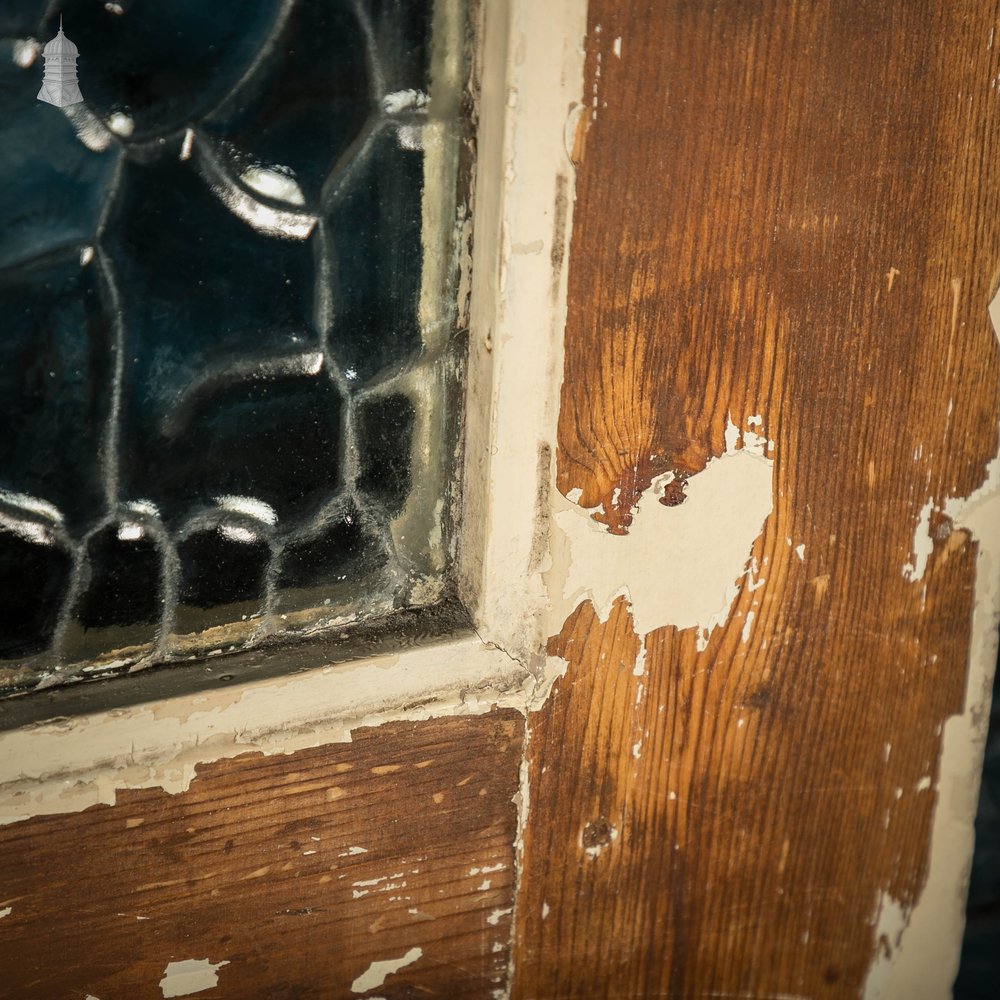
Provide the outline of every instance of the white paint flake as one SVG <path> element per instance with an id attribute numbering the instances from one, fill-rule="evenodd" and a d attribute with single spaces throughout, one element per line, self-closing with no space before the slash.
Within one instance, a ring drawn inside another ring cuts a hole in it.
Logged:
<path id="1" fill-rule="evenodd" d="M 877 944 L 875 960 L 869 970 L 863 993 L 866 1000 L 882 1000 L 889 992 L 891 985 L 890 977 L 893 959 L 900 946 L 901 940 L 909 921 L 909 909 L 904 907 L 887 893 L 879 892 L 871 922 L 874 927 L 874 937 Z"/>
<path id="2" fill-rule="evenodd" d="M 805 550 L 805 544 L 803 543 L 796 546 L 794 550 L 799 560 L 804 562 Z"/>
<path id="3" fill-rule="evenodd" d="M 350 846 L 347 851 L 339 853 L 338 857 L 354 856 L 367 853 L 367 849 L 359 846 Z"/>
<path id="4" fill-rule="evenodd" d="M 368 969 L 353 981 L 351 988 L 354 993 L 363 993 L 383 985 L 387 977 L 412 964 L 423 956 L 422 948 L 416 947 L 410 949 L 400 958 L 372 962 Z"/>
<path id="5" fill-rule="evenodd" d="M 703 471 L 687 479 L 685 503 L 671 508 L 658 502 L 671 476 L 659 477 L 639 499 L 636 515 L 627 535 L 614 536 L 591 518 L 589 511 L 565 502 L 559 494 L 554 495 L 553 619 L 561 623 L 583 600 L 591 599 L 600 618 L 606 621 L 615 600 L 624 595 L 630 603 L 636 633 L 642 636 L 662 626 L 673 625 L 679 629 L 699 628 L 706 643 L 709 631 L 727 620 L 750 559 L 752 546 L 772 508 L 772 460 L 764 455 L 765 440 L 749 431 L 743 434 L 743 448 L 737 448 L 741 434 L 731 420 L 726 433 L 727 453 L 711 460 Z"/>
<path id="6" fill-rule="evenodd" d="M 497 926 L 502 918 L 512 913 L 512 908 L 504 908 L 502 909 L 495 909 L 487 918 L 487 923 L 493 926 Z"/>
<path id="7" fill-rule="evenodd" d="M 479 867 L 470 868 L 468 874 L 471 876 L 475 876 L 481 874 L 489 874 L 498 872 L 504 870 L 507 866 L 503 863 L 496 863 L 496 864 Z"/>
<path id="8" fill-rule="evenodd" d="M 192 959 L 169 963 L 159 984 L 163 998 L 182 997 L 212 989 L 218 985 L 218 969 L 231 963 L 224 961 L 214 963 L 206 959 Z"/>
<path id="9" fill-rule="evenodd" d="M 966 884 L 974 840 L 973 822 L 976 811 L 994 668 L 997 656 L 997 623 L 1000 616 L 1000 465 L 1000 453 L 989 462 L 983 483 L 967 497 L 949 497 L 940 510 L 956 530 L 964 531 L 977 542 L 975 592 L 964 711 L 935 726 L 935 732 L 943 738 L 936 785 L 948 794 L 941 795 L 934 811 L 930 862 L 921 896 L 911 909 L 883 896 L 876 904 L 876 957 L 868 973 L 863 994 L 866 1000 L 908 1000 L 916 996 L 949 996 L 958 967 L 964 921 L 965 893 L 959 889 Z M 921 578 L 931 545 L 928 502 L 921 513 L 915 537 L 911 579 Z M 990 302 L 989 315 L 996 335 L 1000 339 L 1000 293 Z M 918 781 L 918 792 L 932 787 L 929 774 Z M 951 283 L 956 300 L 953 327 L 957 322 L 957 282 Z M 900 945 L 905 931 L 905 954 Z M 948 416 L 954 403 L 949 399 Z"/>
<path id="10" fill-rule="evenodd" d="M 640 642 L 640 648 L 632 671 L 634 676 L 641 677 L 645 672 L 646 648 L 644 638 Z"/>
<path id="11" fill-rule="evenodd" d="M 7 906 L 0 910 L 0 919 L 4 918 L 8 916 L 12 913 L 12 906 Z"/>
<path id="12" fill-rule="evenodd" d="M 922 508 L 914 534 L 913 541 L 913 559 L 904 564 L 902 574 L 909 582 L 915 582 L 922 579 L 926 568 L 928 558 L 933 550 L 933 541 L 930 531 L 930 515 L 934 508 L 933 500 L 929 499 Z"/>
<path id="13" fill-rule="evenodd" d="M 622 36 L 619 36 L 614 39 L 613 46 L 613 53 L 618 59 L 622 59 Z"/>
<path id="14" fill-rule="evenodd" d="M 756 613 L 752 610 L 749 610 L 746 615 L 745 621 L 741 635 L 741 640 L 744 644 L 749 641 L 751 634 L 753 621 Z"/>

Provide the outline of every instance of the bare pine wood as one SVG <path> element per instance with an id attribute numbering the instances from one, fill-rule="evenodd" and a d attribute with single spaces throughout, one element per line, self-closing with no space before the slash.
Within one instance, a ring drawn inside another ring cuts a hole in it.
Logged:
<path id="1" fill-rule="evenodd" d="M 515 712 L 486 716 L 389 725 L 356 732 L 354 742 L 272 757 L 246 756 L 201 767 L 188 791 L 171 796 L 158 789 L 119 792 L 116 806 L 29 820 L 0 829 L 0 909 L 11 908 L 0 924 L 0 997 L 46 1000 L 163 1000 L 159 984 L 169 962 L 206 958 L 222 965 L 217 988 L 196 995 L 208 998 L 294 1000 L 353 997 L 352 984 L 376 961 L 398 959 L 417 948 L 421 956 L 360 996 L 485 998 L 506 981 L 513 877 L 514 806 L 523 722 Z"/>
<path id="2" fill-rule="evenodd" d="M 1000 278 L 1000 178 L 998 174 L 1000 34 L 996 2 L 767 0 L 724 2 L 590 0 L 585 112 L 576 136 L 577 187 L 557 464 L 558 482 L 615 534 L 629 531 L 636 499 L 657 473 L 695 474 L 724 449 L 725 424 L 760 415 L 757 432 L 774 441 L 774 510 L 753 550 L 764 586 L 742 589 L 726 624 L 699 653 L 694 634 L 667 627 L 636 637 L 624 600 L 601 623 L 588 603 L 576 609 L 549 647 L 569 665 L 544 708 L 529 720 L 528 771 L 531 792 L 517 918 L 514 996 L 525 998 L 759 996 L 791 994 L 824 1000 L 858 995 L 875 952 L 897 947 L 874 931 L 880 899 L 911 908 L 925 883 L 943 721 L 963 707 L 977 545 L 939 513 L 932 514 L 933 550 L 921 580 L 904 577 L 922 507 L 974 491 L 997 447 L 998 356 L 986 309 Z M 632 674 L 640 644 L 645 644 L 645 675 Z"/>

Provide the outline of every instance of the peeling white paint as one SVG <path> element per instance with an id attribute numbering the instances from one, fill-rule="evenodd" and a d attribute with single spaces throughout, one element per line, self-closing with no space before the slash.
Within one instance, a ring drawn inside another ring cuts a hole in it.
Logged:
<path id="1" fill-rule="evenodd" d="M 901 945 L 902 937 L 908 923 L 909 912 L 895 899 L 883 892 L 876 899 L 872 920 L 877 948 L 875 960 L 869 970 L 864 992 L 865 1000 L 884 1000 L 891 995 L 890 991 L 892 983 L 892 961 Z"/>
<path id="2" fill-rule="evenodd" d="M 643 635 L 640 639 L 640 647 L 632 672 L 634 676 L 639 677 L 643 676 L 645 672 L 646 654 L 645 638 Z"/>
<path id="3" fill-rule="evenodd" d="M 498 649 L 487 647 L 474 635 L 408 649 L 404 655 L 387 654 L 265 681 L 251 682 L 119 710 L 101 712 L 0 733 L 0 824 L 36 815 L 77 811 L 98 803 L 114 804 L 119 788 L 161 787 L 173 794 L 187 789 L 199 764 L 251 752 L 282 754 L 329 743 L 350 742 L 352 730 L 389 721 L 486 713 L 495 705 L 524 707 L 529 673 Z"/>
<path id="4" fill-rule="evenodd" d="M 949 500 L 944 511 L 958 529 L 966 529 L 978 542 L 976 578 L 976 601 L 973 617 L 965 711 L 948 719 L 944 725 L 938 781 L 938 798 L 931 835 L 931 855 L 926 882 L 918 902 L 904 920 L 900 944 L 890 956 L 878 955 L 870 970 L 864 994 L 866 1000 L 908 1000 L 915 996 L 949 996 L 958 965 L 964 921 L 965 896 L 974 838 L 973 823 L 975 817 L 996 654 L 996 631 L 1000 610 L 1000 471 L 995 459 L 983 486 L 965 500 Z"/>
<path id="5" fill-rule="evenodd" d="M 934 508 L 933 501 L 929 499 L 922 507 L 914 533 L 912 552 L 913 556 L 912 560 L 904 564 L 902 572 L 904 577 L 911 582 L 922 580 L 926 569 L 927 561 L 933 550 L 933 541 L 930 530 L 930 517 Z"/>
<path id="6" fill-rule="evenodd" d="M 410 948 L 402 957 L 372 962 L 368 969 L 353 981 L 351 988 L 353 993 L 363 993 L 382 985 L 389 976 L 414 963 L 422 957 L 424 951 L 419 947 Z"/>
<path id="7" fill-rule="evenodd" d="M 213 962 L 206 958 L 169 962 L 159 985 L 164 998 L 182 997 L 212 989 L 218 985 L 218 969 L 231 963 L 227 961 Z"/>
<path id="8" fill-rule="evenodd" d="M 475 876 L 481 874 L 486 874 L 495 873 L 503 870 L 507 867 L 505 863 L 500 862 L 495 864 L 481 867 L 474 867 L 470 869 L 468 874 L 471 876 Z"/>
<path id="9" fill-rule="evenodd" d="M 487 923 L 492 926 L 497 926 L 502 918 L 512 913 L 513 912 L 512 908 L 499 908 L 492 911 L 487 918 Z"/>
<path id="10" fill-rule="evenodd" d="M 550 573 L 556 632 L 576 605 L 589 598 L 603 621 L 617 598 L 625 594 L 630 604 L 636 632 L 642 636 L 664 625 L 699 629 L 703 636 L 726 621 L 739 590 L 738 580 L 746 571 L 754 542 L 772 509 L 772 461 L 761 454 L 762 439 L 753 440 L 753 448 L 736 449 L 739 432 L 727 432 L 727 454 L 711 460 L 703 471 L 687 480 L 685 503 L 671 508 L 658 503 L 666 482 L 658 480 L 641 496 L 628 535 L 612 536 L 585 511 L 555 495 L 554 540 L 554 565 Z"/>
<path id="11" fill-rule="evenodd" d="M 0 910 L 0 919 L 4 918 L 8 916 L 12 913 L 12 906 L 7 906 Z"/>
<path id="12" fill-rule="evenodd" d="M 800 543 L 802 544 L 797 545 L 794 550 L 799 560 L 804 562 L 805 558 L 805 543 Z"/>
<path id="13" fill-rule="evenodd" d="M 938 728 L 942 740 L 927 878 L 919 898 L 910 912 L 901 914 L 880 903 L 878 931 L 897 943 L 889 955 L 879 952 L 870 969 L 864 992 L 865 1000 L 910 1000 L 914 997 L 949 997 L 960 957 L 968 876 L 974 842 L 974 826 L 997 652 L 997 626 L 1000 619 L 1000 453 L 988 465 L 983 484 L 966 498 L 948 498 L 941 512 L 952 521 L 953 531 L 964 531 L 977 542 L 975 593 L 964 709 Z M 932 546 L 922 510 L 914 545 L 913 575 L 922 574 L 928 554 L 919 564 L 920 551 L 927 552 L 925 536 Z M 1000 293 L 990 302 L 989 313 L 995 333 L 1000 337 Z"/>

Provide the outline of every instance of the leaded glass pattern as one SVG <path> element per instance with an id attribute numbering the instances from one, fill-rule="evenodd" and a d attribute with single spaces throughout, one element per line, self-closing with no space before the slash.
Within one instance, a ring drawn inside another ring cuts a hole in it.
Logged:
<path id="1" fill-rule="evenodd" d="M 455 199 L 462 121 L 459 4 L 450 0 L 175 0 L 67 1 L 54 11 L 44 2 L 17 0 L 0 6 L 0 539 L 0 690 L 13 691 L 239 648 L 271 636 L 309 632 L 437 600 L 446 585 L 456 422 Z M 36 101 L 42 75 L 41 47 L 59 28 L 76 44 L 82 104 L 59 108 Z"/>

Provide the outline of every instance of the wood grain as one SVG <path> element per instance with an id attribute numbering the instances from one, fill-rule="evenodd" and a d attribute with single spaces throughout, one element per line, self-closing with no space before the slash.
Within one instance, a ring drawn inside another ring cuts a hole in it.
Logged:
<path id="1" fill-rule="evenodd" d="M 418 948 L 421 956 L 362 995 L 390 998 L 487 996 L 506 982 L 513 875 L 514 807 L 523 723 L 519 714 L 505 711 L 486 716 L 394 724 L 356 732 L 354 742 L 272 757 L 246 756 L 201 767 L 187 792 L 171 796 L 157 789 L 118 792 L 117 803 L 72 814 L 36 818 L 0 829 L 0 909 L 11 908 L 0 924 L 0 996 L 28 1000 L 82 1000 L 89 995 L 105 1000 L 163 1000 L 160 983 L 168 963 L 194 958 L 221 962 L 218 987 L 196 995 L 208 998 L 295 1000 L 353 997 L 352 985 L 376 960 L 397 959 Z"/>
<path id="2" fill-rule="evenodd" d="M 693 476 L 722 451 L 728 418 L 774 441 L 774 507 L 754 550 L 763 587 L 743 587 L 726 624 L 700 652 L 693 633 L 668 627 L 637 637 L 623 600 L 603 623 L 588 603 L 576 609 L 549 647 L 569 665 L 543 709 L 529 720 L 530 801 L 516 929 L 516 997 L 858 996 L 875 952 L 891 953 L 898 943 L 875 933 L 880 902 L 910 909 L 925 883 L 943 721 L 963 707 L 977 546 L 938 509 L 978 488 L 997 446 L 999 354 L 986 309 L 1000 279 L 999 12 L 996 2 L 763 0 L 725 2 L 591 0 L 585 92 L 591 102 L 576 136 L 577 186 L 557 463 L 558 482 L 614 534 L 629 531 L 636 499 L 661 471 Z M 933 549 L 921 579 L 906 578 L 921 511 L 930 500 Z M 640 647 L 645 646 L 645 674 L 632 674 Z"/>

